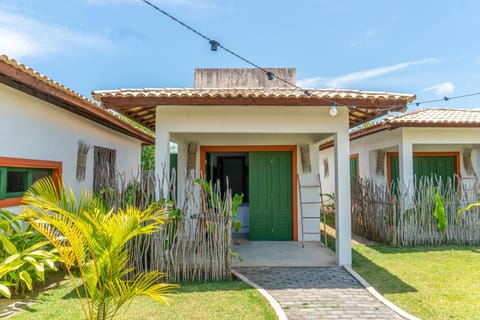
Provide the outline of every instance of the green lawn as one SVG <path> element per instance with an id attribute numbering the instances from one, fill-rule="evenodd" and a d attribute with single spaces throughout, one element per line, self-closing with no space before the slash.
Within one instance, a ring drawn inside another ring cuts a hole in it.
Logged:
<path id="1" fill-rule="evenodd" d="M 480 247 L 446 246 L 432 247 L 394 248 L 384 245 L 367 246 L 363 245 L 353 245 L 353 268 L 367 280 L 372 286 L 389 300 L 411 314 L 423 319 L 480 319 Z"/>
<path id="2" fill-rule="evenodd" d="M 172 304 L 168 306 L 161 305 L 146 297 L 138 297 L 132 304 L 127 314 L 122 319 L 148 320 L 152 319 L 210 319 L 276 319 L 275 313 L 266 300 L 254 289 L 242 282 L 236 281 L 223 281 L 210 283 L 187 283 L 182 285 L 177 294 L 173 296 Z M 26 310 L 11 318 L 15 320 L 27 320 L 84 319 L 80 306 L 71 285 L 68 283 L 49 290 L 37 296 L 38 303 L 31 306 Z"/>
<path id="3" fill-rule="evenodd" d="M 353 245 L 352 256 L 352 268 L 368 281 L 376 290 L 389 300 L 411 314 L 422 319 L 480 319 L 480 247 L 462 246 L 414 247 L 395 247 L 379 244 L 369 246 L 360 244 Z M 334 217 L 327 215 L 327 224 L 334 228 L 335 224 Z M 335 246 L 335 239 L 329 236 L 328 241 L 329 247 L 334 250 Z"/>

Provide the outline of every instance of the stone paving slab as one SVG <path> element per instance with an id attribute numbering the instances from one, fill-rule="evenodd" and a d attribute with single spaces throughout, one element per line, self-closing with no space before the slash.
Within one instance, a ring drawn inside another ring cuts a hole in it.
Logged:
<path id="1" fill-rule="evenodd" d="M 349 273 L 344 268 L 336 267 L 251 267 L 235 268 L 235 270 L 260 286 L 276 299 L 289 319 L 293 320 L 298 319 L 373 319 L 377 320 L 404 319 L 375 298 Z"/>

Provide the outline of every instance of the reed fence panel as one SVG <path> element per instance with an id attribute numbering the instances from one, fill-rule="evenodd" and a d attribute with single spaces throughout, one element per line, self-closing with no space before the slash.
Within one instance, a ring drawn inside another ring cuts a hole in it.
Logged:
<path id="1" fill-rule="evenodd" d="M 352 182 L 352 232 L 371 240 L 402 246 L 438 245 L 443 244 L 480 245 L 480 211 L 477 206 L 459 216 L 456 212 L 460 209 L 465 208 L 468 204 L 480 201 L 480 186 L 478 181 L 464 180 L 457 177 L 443 181 L 434 177 L 430 178 L 422 177 L 414 182 L 412 186 L 406 187 L 389 186 L 385 184 L 376 183 L 370 179 L 360 179 Z M 433 213 L 435 208 L 435 193 L 437 189 L 443 202 L 446 214 L 447 222 L 446 231 L 440 232 L 437 226 L 437 220 Z"/>

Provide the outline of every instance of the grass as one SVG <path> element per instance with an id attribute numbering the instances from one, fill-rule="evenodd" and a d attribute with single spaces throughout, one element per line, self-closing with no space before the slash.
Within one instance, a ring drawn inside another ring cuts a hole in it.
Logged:
<path id="1" fill-rule="evenodd" d="M 480 319 L 480 246 L 454 246 L 450 245 L 430 247 L 393 247 L 381 244 L 369 245 L 357 244 L 352 246 L 352 267 L 380 293 L 386 298 L 409 313 L 424 320 L 431 319 Z M 335 238 L 329 237 L 328 246 L 334 250 L 335 244 Z M 334 228 L 334 219 L 327 215 L 327 223 Z"/>
<path id="2" fill-rule="evenodd" d="M 423 319 L 480 319 L 480 247 L 445 246 L 433 247 L 398 248 L 381 245 L 367 246 L 363 245 L 353 245 L 353 268 L 367 280 L 372 286 L 389 300 L 411 314 Z"/>
<path id="3" fill-rule="evenodd" d="M 266 300 L 254 289 L 243 282 L 235 281 L 222 281 L 209 283 L 183 283 L 177 294 L 172 297 L 172 302 L 170 306 L 161 305 L 146 297 L 139 297 L 134 300 L 126 315 L 118 319 L 134 319 L 138 320 L 163 319 L 248 319 L 276 319 L 275 313 Z M 36 298 L 38 302 L 10 319 L 14 320 L 72 319 L 85 319 L 71 284 L 68 282 L 40 294 Z"/>

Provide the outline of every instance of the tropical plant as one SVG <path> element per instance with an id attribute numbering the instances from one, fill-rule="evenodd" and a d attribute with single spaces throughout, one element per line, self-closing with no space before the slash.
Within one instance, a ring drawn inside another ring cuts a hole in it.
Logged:
<path id="1" fill-rule="evenodd" d="M 195 179 L 194 182 L 200 185 L 205 192 L 206 193 L 205 198 L 201 201 L 205 200 L 205 205 L 209 206 L 215 209 L 219 209 L 223 211 L 225 218 L 229 213 L 229 206 L 227 202 L 223 200 L 220 192 L 216 192 L 212 187 L 211 183 L 202 179 Z M 237 215 L 239 206 L 242 204 L 244 195 L 243 194 L 235 194 L 232 198 L 231 209 L 232 219 L 235 219 L 236 215 Z"/>
<path id="2" fill-rule="evenodd" d="M 439 231 L 443 232 L 446 230 L 447 224 L 447 219 L 446 212 L 444 206 L 444 202 L 438 190 L 438 188 L 435 188 L 434 201 L 435 199 L 435 207 L 433 213 L 437 220 L 437 227 Z"/>
<path id="3" fill-rule="evenodd" d="M 126 246 L 128 241 L 137 236 L 157 232 L 167 217 L 166 209 L 151 206 L 144 210 L 127 205 L 125 209 L 107 209 L 103 201 L 93 197 L 91 193 L 83 190 L 78 200 L 71 189 L 67 190 L 62 182 L 55 184 L 51 178 L 45 178 L 35 183 L 23 196 L 23 216 L 54 245 L 62 259 L 73 283 L 84 313 L 87 319 L 111 319 L 117 316 L 121 308 L 125 311 L 135 296 L 146 295 L 163 304 L 168 303 L 168 297 L 177 285 L 156 282 L 166 275 L 157 271 L 132 275 L 134 270 L 127 268 L 129 258 Z M 76 266 L 85 290 L 85 298 L 81 293 L 73 273 Z"/>
<path id="4" fill-rule="evenodd" d="M 9 298 L 18 296 L 23 297 L 27 291 L 32 291 L 36 280 L 43 282 L 45 278 L 45 270 L 56 270 L 55 262 L 59 260 L 59 258 L 55 251 L 44 237 L 24 221 L 18 220 L 15 215 L 8 211 L 4 210 L 0 210 L 0 262 L 0 295 Z"/>
<path id="5" fill-rule="evenodd" d="M 141 169 L 144 170 L 154 170 L 155 168 L 155 146 L 142 146 L 141 155 Z"/>
<path id="6" fill-rule="evenodd" d="M 470 210 L 475 207 L 480 207 L 480 202 L 476 202 L 478 203 L 472 203 L 463 208 L 458 209 L 457 213 L 457 217 L 459 217 L 465 212 Z"/>

